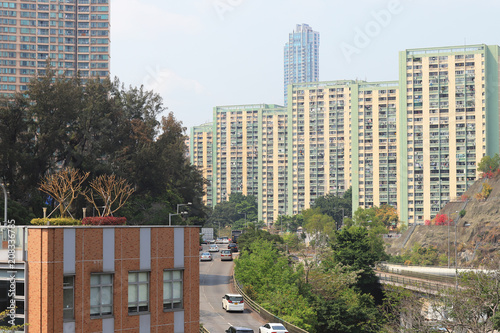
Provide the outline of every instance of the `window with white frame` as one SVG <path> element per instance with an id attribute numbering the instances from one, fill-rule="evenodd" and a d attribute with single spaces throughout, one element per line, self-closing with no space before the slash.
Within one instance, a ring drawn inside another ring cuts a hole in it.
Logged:
<path id="1" fill-rule="evenodd" d="M 128 279 L 128 312 L 132 313 L 149 312 L 149 272 L 129 272 Z"/>
<path id="2" fill-rule="evenodd" d="M 91 274 L 90 287 L 90 315 L 93 317 L 108 316 L 113 314 L 113 274 L 97 273 Z"/>
<path id="3" fill-rule="evenodd" d="M 75 319 L 74 314 L 74 276 L 64 276 L 63 279 L 63 320 L 67 321 L 71 321 Z"/>
<path id="4" fill-rule="evenodd" d="M 163 273 L 163 306 L 164 310 L 168 310 L 183 309 L 183 270 L 165 270 Z"/>

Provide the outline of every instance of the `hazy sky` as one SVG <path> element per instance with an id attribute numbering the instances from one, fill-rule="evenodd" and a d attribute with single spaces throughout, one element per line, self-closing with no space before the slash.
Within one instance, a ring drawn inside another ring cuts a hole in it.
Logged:
<path id="1" fill-rule="evenodd" d="M 398 52 L 410 48 L 446 46 L 469 44 L 500 44 L 500 1 L 496 0 L 432 0 L 353 0 L 349 1 L 323 0 L 111 0 L 111 73 L 127 85 L 138 86 L 142 84 L 160 94 L 169 110 L 188 128 L 212 121 L 214 106 L 258 103 L 283 104 L 283 48 L 296 24 L 306 23 L 320 33 L 320 80 L 359 79 L 373 81 L 398 80 Z"/>

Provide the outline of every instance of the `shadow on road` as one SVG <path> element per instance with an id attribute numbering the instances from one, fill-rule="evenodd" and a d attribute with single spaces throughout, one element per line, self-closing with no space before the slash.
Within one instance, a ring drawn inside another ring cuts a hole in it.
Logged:
<path id="1" fill-rule="evenodd" d="M 200 286 L 208 286 L 225 285 L 230 283 L 230 277 L 218 275 L 208 274 L 200 274 Z"/>

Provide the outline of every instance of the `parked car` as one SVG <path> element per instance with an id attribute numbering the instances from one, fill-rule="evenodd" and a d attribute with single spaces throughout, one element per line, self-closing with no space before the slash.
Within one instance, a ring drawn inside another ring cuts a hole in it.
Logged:
<path id="1" fill-rule="evenodd" d="M 239 311 L 243 312 L 244 310 L 244 301 L 242 295 L 238 294 L 225 294 L 222 298 L 222 308 L 227 311 Z"/>
<path id="2" fill-rule="evenodd" d="M 200 257 L 200 261 L 212 261 L 213 259 L 212 255 L 208 252 L 205 252 L 201 253 Z"/>
<path id="3" fill-rule="evenodd" d="M 207 251 L 212 252 L 219 252 L 219 247 L 215 244 L 213 244 L 209 246 L 209 250 Z"/>
<path id="4" fill-rule="evenodd" d="M 259 333 L 288 333 L 288 330 L 280 323 L 268 323 L 264 325 L 260 327 L 259 328 Z"/>
<path id="5" fill-rule="evenodd" d="M 233 260 L 232 255 L 232 251 L 230 250 L 221 250 L 220 253 L 221 261 L 224 261 L 229 260 L 229 261 Z"/>
<path id="6" fill-rule="evenodd" d="M 254 331 L 252 329 L 244 327 L 232 326 L 231 326 L 224 332 L 229 333 L 254 333 Z"/>
<path id="7" fill-rule="evenodd" d="M 238 248 L 236 243 L 230 243 L 227 248 L 230 250 L 232 251 L 230 252 L 238 252 Z"/>

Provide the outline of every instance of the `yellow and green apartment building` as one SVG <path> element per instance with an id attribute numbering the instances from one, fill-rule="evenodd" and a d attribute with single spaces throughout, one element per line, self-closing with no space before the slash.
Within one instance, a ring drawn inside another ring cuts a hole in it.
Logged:
<path id="1" fill-rule="evenodd" d="M 471 45 L 459 47 L 412 49 L 399 52 L 400 81 L 372 82 L 348 80 L 321 82 L 297 83 L 289 86 L 287 108 L 268 104 L 214 107 L 214 122 L 190 129 L 191 162 L 199 167 L 208 181 L 206 203 L 213 206 L 235 192 L 257 196 L 259 205 L 259 218 L 270 224 L 281 214 L 297 214 L 310 207 L 316 198 L 327 194 L 342 195 L 351 185 L 353 190 L 353 206 L 366 208 L 388 204 L 396 207 L 403 223 L 421 223 L 435 216 L 443 205 L 463 194 L 478 176 L 476 166 L 484 155 L 493 155 L 499 151 L 500 142 L 499 97 L 499 46 Z"/>

